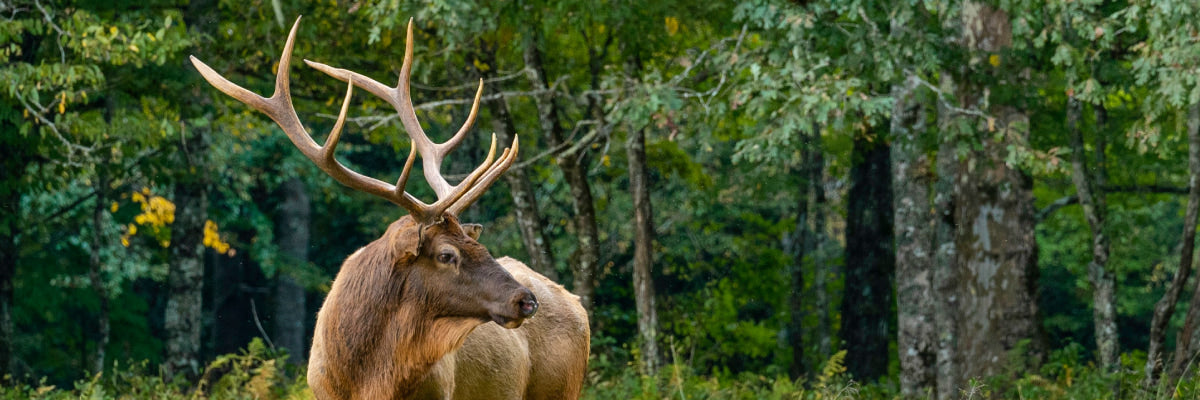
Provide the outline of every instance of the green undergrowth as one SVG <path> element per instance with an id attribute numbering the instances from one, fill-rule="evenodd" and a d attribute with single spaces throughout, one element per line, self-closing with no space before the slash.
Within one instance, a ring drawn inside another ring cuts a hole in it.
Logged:
<path id="1" fill-rule="evenodd" d="M 258 339 L 254 339 L 245 350 L 239 353 L 219 356 L 207 366 L 198 379 L 190 380 L 179 377 L 172 379 L 157 371 L 151 371 L 144 362 L 130 365 L 115 365 L 107 371 L 77 382 L 69 388 L 39 382 L 0 386 L 0 400 L 33 399 L 86 399 L 90 400 L 117 399 L 160 399 L 164 400 L 187 399 L 237 400 L 246 399 L 311 399 L 312 395 L 307 389 L 303 369 L 286 363 L 286 354 L 275 352 Z"/>
<path id="2" fill-rule="evenodd" d="M 0 386 L 0 400 L 23 399 L 312 399 L 304 378 L 304 369 L 286 363 L 286 354 L 276 353 L 258 340 L 240 353 L 220 356 L 205 368 L 199 379 L 167 379 L 163 374 L 149 369 L 145 363 L 119 365 L 65 388 L 36 381 Z M 900 399 L 895 377 L 867 384 L 856 382 L 847 375 L 843 362 L 846 352 L 838 352 L 811 376 L 795 380 L 782 376 L 768 376 L 750 373 L 705 375 L 680 362 L 665 365 L 655 374 L 640 373 L 635 365 L 614 366 L 595 361 L 589 374 L 583 398 L 587 400 L 714 399 L 798 399 Z M 971 380 L 953 396 L 959 399 L 1200 399 L 1200 377 L 1195 368 L 1176 384 L 1162 382 L 1151 390 L 1143 390 L 1141 378 L 1146 356 L 1138 352 L 1123 354 L 1118 372 L 1104 373 L 1083 358 L 1084 347 L 1073 344 L 1049 354 L 1040 366 L 1036 366 L 1018 350 L 1013 352 L 1004 373 L 990 378 Z"/>

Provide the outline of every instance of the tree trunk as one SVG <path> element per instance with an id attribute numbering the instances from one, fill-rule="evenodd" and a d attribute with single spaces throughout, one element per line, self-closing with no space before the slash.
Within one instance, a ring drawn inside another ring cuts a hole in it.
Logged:
<path id="1" fill-rule="evenodd" d="M 578 238 L 578 258 L 573 267 L 573 292 L 579 296 L 582 306 L 591 314 L 594 293 L 595 273 L 599 257 L 599 237 L 596 221 L 593 196 L 587 178 L 586 159 L 581 152 L 559 154 L 555 161 L 563 172 L 573 203 L 574 224 Z M 549 92 L 549 83 L 541 59 L 541 40 L 536 33 L 527 43 L 524 54 L 528 77 L 535 90 L 541 92 L 535 99 L 538 110 L 540 126 L 551 146 L 562 148 L 565 141 L 554 93 Z"/>
<path id="2" fill-rule="evenodd" d="M 181 373 L 194 376 L 201 370 L 198 355 L 202 317 L 203 257 L 203 247 L 202 243 L 204 224 L 206 220 L 208 183 L 203 174 L 190 175 L 185 174 L 175 183 L 174 201 L 176 206 L 175 221 L 172 226 L 168 280 L 168 295 L 164 321 L 166 357 L 163 364 L 168 376 Z M 198 127 L 192 127 L 190 136 L 181 146 L 182 169 L 203 168 L 203 163 L 199 162 L 207 151 L 203 131 Z"/>
<path id="3" fill-rule="evenodd" d="M 1167 326 L 1174 313 L 1181 292 L 1192 272 L 1195 236 L 1197 225 L 1197 218 L 1200 213 L 1200 103 L 1190 107 L 1187 126 L 1188 141 L 1189 189 L 1183 231 L 1180 244 L 1180 260 L 1178 270 L 1163 296 L 1155 305 L 1150 330 L 1144 386 L 1148 390 L 1156 386 L 1164 366 L 1163 353 Z"/>
<path id="4" fill-rule="evenodd" d="M 1197 220 L 1197 210 L 1200 206 L 1200 104 L 1193 104 L 1188 113 L 1187 129 L 1189 148 L 1189 194 L 1181 245 L 1181 257 L 1179 269 L 1176 276 L 1167 292 L 1155 307 L 1154 321 L 1152 322 L 1151 351 L 1157 350 L 1165 336 L 1165 328 L 1171 317 L 1181 287 L 1185 284 L 1193 266 L 1194 243 Z M 1184 324 L 1177 336 L 1175 358 L 1171 371 L 1171 382 L 1178 380 L 1197 351 L 1192 343 L 1200 322 L 1200 280 L 1196 280 L 1196 286 L 1193 290 Z M 1154 358 L 1149 358 L 1148 361 L 1162 362 Z M 1149 353 L 1148 356 L 1154 357 L 1155 353 Z"/>
<path id="5" fill-rule="evenodd" d="M 94 375 L 104 371 L 106 356 L 106 350 L 110 337 L 110 300 L 102 276 L 102 261 L 100 255 L 101 249 L 104 245 L 103 234 L 104 216 L 108 199 L 109 180 L 103 170 L 104 163 L 98 163 L 97 168 L 98 175 L 96 179 L 96 200 L 92 215 L 92 233 L 89 263 L 89 279 L 92 290 L 98 298 L 100 303 L 100 308 L 97 320 L 96 346 L 92 358 L 91 370 Z"/>
<path id="6" fill-rule="evenodd" d="M 14 333 L 13 320 L 14 280 L 19 258 L 19 245 L 18 236 L 22 228 L 22 214 L 21 201 L 23 190 L 29 189 L 24 182 L 27 168 L 34 162 L 32 150 L 37 148 L 34 142 L 36 135 L 26 135 L 12 134 L 18 130 L 18 125 L 0 118 L 0 132 L 7 132 L 0 135 L 0 384 L 6 384 L 10 382 L 6 377 L 15 377 L 15 358 L 13 352 L 13 337 Z"/>
<path id="7" fill-rule="evenodd" d="M 657 346 L 658 324 L 654 283 L 652 274 L 653 268 L 653 243 L 655 238 L 648 172 L 646 165 L 645 140 L 645 128 L 631 130 L 627 145 L 627 153 L 630 183 L 630 190 L 633 201 L 635 218 L 635 244 L 633 266 L 633 281 L 635 300 L 638 316 L 638 326 L 644 372 L 653 376 L 660 364 L 660 354 Z"/>
<path id="8" fill-rule="evenodd" d="M 957 93 L 962 108 L 979 110 L 988 114 L 988 121 L 980 121 L 977 136 L 978 149 L 969 153 L 959 166 L 959 173 L 954 185 L 954 219 L 957 223 L 954 236 L 956 261 L 955 287 L 951 296 L 958 300 L 955 354 L 957 381 L 963 383 L 972 378 L 995 375 L 1013 363 L 1009 354 L 1020 345 L 1027 368 L 1040 363 L 1044 346 L 1037 300 L 1037 266 L 1032 181 L 1030 175 L 1006 165 L 1007 147 L 1014 144 L 1010 137 L 1028 137 L 1028 119 L 1020 110 L 1006 106 L 988 106 L 986 83 L 966 81 Z M 1005 11 L 977 2 L 969 2 L 964 5 L 962 15 L 963 43 L 973 59 L 984 59 L 1009 47 L 1012 39 L 1010 18 Z M 1008 130 L 1001 141 L 992 140 L 996 129 Z"/>
<path id="9" fill-rule="evenodd" d="M 890 127 L 893 140 L 891 150 L 894 217 L 894 234 L 896 242 L 897 347 L 901 370 L 900 374 L 901 394 L 909 399 L 921 396 L 935 388 L 936 344 L 933 313 L 937 306 L 932 293 L 934 242 L 930 197 L 932 171 L 929 160 L 919 144 L 918 136 L 923 130 L 922 123 L 924 119 L 921 105 L 914 98 L 915 83 L 910 80 L 903 85 L 893 85 L 894 104 Z"/>
<path id="10" fill-rule="evenodd" d="M 934 265 L 933 269 L 934 281 L 933 289 L 935 293 L 934 324 L 936 335 L 936 393 L 939 400 L 958 399 L 958 390 L 964 382 L 960 380 L 958 369 L 962 362 L 958 350 L 958 334 L 960 322 L 959 309 L 959 300 L 956 290 L 958 286 L 959 272 L 955 244 L 955 205 L 954 182 L 959 175 L 959 164 L 956 157 L 956 143 L 948 139 L 939 144 L 936 163 L 937 177 L 934 183 Z M 946 110 L 939 108 L 939 119 L 946 115 Z"/>
<path id="11" fill-rule="evenodd" d="M 0 202 L 0 209 L 4 210 L 2 219 L 4 232 L 0 237 L 0 383 L 9 383 L 7 378 L 15 372 L 12 368 L 13 361 L 12 346 L 14 330 L 13 325 L 12 311 L 14 288 L 13 281 L 15 274 L 18 257 L 18 248 L 16 235 L 19 225 L 20 207 L 20 194 L 11 186 L 11 182 L 4 182 L 6 187 L 0 189 Z M 15 177 L 22 175 L 9 175 Z"/>
<path id="12" fill-rule="evenodd" d="M 1115 312 L 1115 277 L 1112 271 L 1106 268 L 1109 252 L 1108 239 L 1104 232 L 1106 201 L 1102 188 L 1094 182 L 1094 174 L 1089 171 L 1085 158 L 1082 132 L 1079 128 L 1081 113 L 1081 103 L 1073 96 L 1068 97 L 1066 125 L 1072 151 L 1072 177 L 1085 218 L 1092 234 L 1092 259 L 1088 266 L 1088 275 L 1093 291 L 1093 316 L 1098 359 L 1101 366 L 1107 371 L 1114 371 L 1117 366 L 1119 351 L 1119 343 Z M 1103 152 L 1103 148 L 1097 148 L 1095 152 Z M 1096 135 L 1104 135 L 1098 129 Z"/>
<path id="13" fill-rule="evenodd" d="M 887 145 L 877 140 L 873 142 L 859 136 L 854 142 L 851 172 L 851 185 L 847 201 L 845 298 L 842 303 L 842 324 L 841 335 L 848 353 L 845 361 L 847 369 L 855 379 L 864 382 L 871 382 L 887 374 L 889 355 L 888 347 L 893 313 L 892 282 L 895 265 L 892 235 L 893 212 L 890 165 L 890 151 Z"/>
<path id="14" fill-rule="evenodd" d="M 307 339 L 305 324 L 307 318 L 306 297 L 305 289 L 286 271 L 276 271 L 275 280 L 274 313 L 274 336 L 273 341 L 277 346 L 288 350 L 290 363 L 301 365 L 306 364 Z M 308 263 L 308 250 L 310 239 L 310 202 L 304 183 L 297 178 L 293 177 L 283 182 L 279 189 L 280 202 L 278 207 L 275 231 L 280 250 L 285 257 L 286 264 L 301 265 Z"/>
<path id="15" fill-rule="evenodd" d="M 958 356 L 963 363 L 958 370 L 960 383 L 972 378 L 995 375 L 1010 364 L 1008 353 L 1026 340 L 1032 340 L 1023 356 L 1030 356 L 1033 361 L 1040 361 L 1042 345 L 1036 286 L 1038 273 L 1036 259 L 1035 223 L 1031 179 L 1028 175 L 1005 164 L 1006 143 L 998 143 L 982 138 L 983 150 L 972 155 L 974 167 L 968 162 L 960 167 L 964 176 L 956 181 L 955 211 L 958 278 L 955 294 L 959 299 Z M 995 124 L 1011 128 L 1018 121 L 1028 126 L 1024 115 L 1011 110 Z"/>
<path id="16" fill-rule="evenodd" d="M 796 213 L 796 224 L 789 246 L 792 252 L 791 289 L 789 299 L 789 308 L 790 320 L 787 328 L 788 342 L 792 349 L 792 361 L 789 371 L 791 379 L 797 379 L 805 374 L 807 367 L 804 355 L 805 348 L 804 339 L 807 333 L 804 327 L 806 293 L 804 279 L 806 259 L 812 257 L 810 246 L 812 233 L 809 227 L 809 209 L 811 186 L 807 181 L 812 177 L 808 169 L 812 167 L 810 147 L 814 145 L 812 138 L 815 134 L 809 134 L 801 130 L 797 130 L 800 141 L 804 145 L 801 172 L 804 182 L 799 188 L 797 196 Z M 814 276 L 821 272 L 814 269 Z"/>
<path id="17" fill-rule="evenodd" d="M 809 217 L 812 225 L 812 233 L 804 244 L 807 253 L 811 254 L 810 258 L 813 266 L 813 279 L 814 305 L 817 315 L 817 358 L 822 361 L 827 360 L 832 355 L 833 329 L 831 310 L 832 306 L 827 282 L 836 281 L 836 264 L 826 262 L 826 236 L 827 206 L 825 190 L 824 161 L 824 152 L 820 125 L 813 123 L 811 129 L 812 142 L 808 150 L 808 183 L 812 192 L 812 204 Z"/>
<path id="18" fill-rule="evenodd" d="M 559 280 L 551 247 L 543 229 L 545 225 L 539 210 L 539 205 L 527 172 L 524 168 L 510 168 L 503 176 L 513 201 L 517 225 L 532 269 L 555 281 Z M 488 103 L 492 113 L 492 127 L 501 143 L 510 143 L 517 131 L 505 98 Z M 495 48 L 480 42 L 480 52 L 488 68 L 478 70 L 485 80 L 494 77 L 497 66 L 495 58 Z M 500 85 L 488 85 L 488 92 L 494 94 L 502 91 Z"/>
<path id="19" fill-rule="evenodd" d="M 177 144 L 176 157 L 179 172 L 175 177 L 174 188 L 175 220 L 171 227 L 167 284 L 167 298 L 164 311 L 165 357 L 162 364 L 163 371 L 169 379 L 178 374 L 195 377 L 200 371 L 198 353 L 201 342 L 203 286 L 203 230 L 207 215 L 207 199 L 209 183 L 203 169 L 207 167 L 208 127 L 185 126 L 185 137 Z M 200 0 L 189 3 L 185 21 L 195 34 L 204 35 L 216 25 L 195 23 L 212 16 L 217 6 L 213 0 Z M 193 105 L 208 104 L 207 95 L 196 85 L 193 95 Z M 188 113 L 198 113 L 198 109 L 187 109 Z"/>

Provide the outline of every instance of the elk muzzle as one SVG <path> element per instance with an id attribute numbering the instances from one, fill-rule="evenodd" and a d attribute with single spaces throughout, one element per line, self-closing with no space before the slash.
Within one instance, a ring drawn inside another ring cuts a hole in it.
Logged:
<path id="1" fill-rule="evenodd" d="M 499 325 L 509 329 L 513 329 L 518 327 L 523 323 L 525 319 L 532 317 L 537 311 L 539 306 L 537 299 L 531 291 L 525 287 L 521 287 L 513 297 L 503 306 L 501 310 L 496 310 L 491 313 L 491 319 Z"/>

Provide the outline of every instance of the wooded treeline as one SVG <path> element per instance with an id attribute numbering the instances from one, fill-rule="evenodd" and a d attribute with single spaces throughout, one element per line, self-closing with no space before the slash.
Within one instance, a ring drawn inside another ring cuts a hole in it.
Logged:
<path id="1" fill-rule="evenodd" d="M 704 373 L 809 376 L 840 349 L 856 381 L 898 381 L 901 394 L 956 398 L 971 378 L 1025 374 L 1065 349 L 1112 372 L 1131 362 L 1144 369 L 1146 387 L 1180 379 L 1200 350 L 1200 279 L 1191 277 L 1200 186 L 1200 5 L 1192 1 L 767 1 L 533 1 L 328 2 L 200 0 L 86 1 L 0 0 L 0 325 L 0 377 L 67 382 L 130 361 L 146 360 L 170 373 L 195 377 L 207 361 L 262 336 L 303 363 L 317 309 L 342 259 L 381 234 L 402 209 L 341 187 L 301 156 L 272 122 L 206 85 L 185 58 L 194 54 L 225 76 L 263 95 L 270 92 L 287 27 L 302 14 L 295 56 L 357 71 L 385 82 L 397 77 L 407 19 L 416 21 L 414 98 L 429 135 L 443 141 L 465 118 L 477 81 L 486 82 L 479 124 L 444 169 L 461 175 L 479 162 L 491 131 L 502 144 L 520 136 L 521 158 L 462 220 L 486 224 L 481 241 L 495 254 L 516 257 L 580 295 L 593 320 L 593 368 L 606 374 L 634 361 L 647 374 L 667 363 L 684 363 Z M 399 176 L 409 141 L 387 103 L 359 91 L 338 156 L 355 170 L 386 180 Z M 297 110 L 319 143 L 332 124 L 343 85 L 293 60 L 292 88 Z M 409 189 L 420 198 L 434 198 L 428 186 Z"/>

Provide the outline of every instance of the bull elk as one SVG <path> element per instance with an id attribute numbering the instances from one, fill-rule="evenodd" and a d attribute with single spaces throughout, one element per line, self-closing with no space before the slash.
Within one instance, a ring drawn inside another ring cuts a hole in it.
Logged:
<path id="1" fill-rule="evenodd" d="M 576 296 L 518 261 L 506 257 L 497 260 L 477 241 L 482 226 L 458 222 L 457 214 L 474 202 L 515 160 L 519 148 L 517 139 L 495 159 L 495 135 L 487 159 L 457 185 L 450 185 L 439 171 L 444 157 L 461 143 L 476 117 L 483 88 L 482 79 L 470 112 L 462 128 L 445 143 L 433 143 L 418 123 L 408 90 L 413 51 L 413 26 L 410 18 L 405 53 L 397 87 L 388 87 L 361 74 L 306 60 L 307 65 L 348 83 L 341 110 L 324 146 L 317 145 L 302 125 L 291 102 L 289 83 L 290 58 L 299 22 L 298 18 L 290 31 L 276 72 L 275 93 L 269 98 L 261 97 L 227 80 L 194 56 L 190 59 L 206 80 L 220 91 L 270 116 L 282 129 L 296 147 L 322 170 L 347 187 L 382 197 L 406 209 L 409 214 L 390 224 L 383 236 L 356 251 L 344 261 L 317 317 L 307 379 L 317 399 L 388 399 L 417 398 L 496 399 L 576 399 L 580 394 L 589 351 L 589 330 L 586 314 Z M 350 170 L 333 157 L 355 85 L 391 103 L 413 145 L 395 186 Z M 404 190 L 417 154 L 421 155 L 424 176 L 438 197 L 436 202 L 427 205 Z"/>

